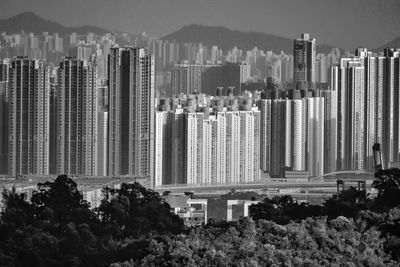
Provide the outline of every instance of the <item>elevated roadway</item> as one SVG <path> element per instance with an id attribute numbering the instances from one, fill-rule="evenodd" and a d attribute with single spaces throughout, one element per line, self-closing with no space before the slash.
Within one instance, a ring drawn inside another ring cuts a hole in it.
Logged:
<path id="1" fill-rule="evenodd" d="M 338 187 L 336 181 L 311 181 L 309 182 L 270 182 L 258 183 L 236 184 L 212 185 L 179 185 L 156 187 L 155 191 L 162 193 L 166 191 L 170 191 L 172 193 L 181 193 L 188 192 L 199 193 L 203 193 L 219 191 L 224 191 L 228 192 L 232 190 L 249 190 L 266 191 L 287 189 L 312 190 L 312 189 L 325 190 L 331 192 Z M 372 180 L 367 180 L 366 183 L 367 190 L 371 188 Z M 349 186 L 356 186 L 357 182 L 350 181 L 346 184 Z"/>

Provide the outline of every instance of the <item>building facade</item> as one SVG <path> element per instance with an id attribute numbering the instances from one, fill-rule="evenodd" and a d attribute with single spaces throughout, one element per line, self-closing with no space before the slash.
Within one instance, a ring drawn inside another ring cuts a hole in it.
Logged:
<path id="1" fill-rule="evenodd" d="M 96 68 L 86 61 L 70 57 L 65 57 L 61 62 L 58 71 L 57 99 L 58 103 L 57 107 L 58 111 L 57 128 L 57 173 L 73 174 L 93 176 L 97 176 L 97 121 L 98 117 L 97 110 L 97 95 L 96 72 Z"/>
<path id="2" fill-rule="evenodd" d="M 128 175 L 136 177 L 142 177 L 148 181 L 151 187 L 154 174 L 154 97 L 154 58 L 148 54 L 145 48 L 138 48 L 126 47 L 124 48 L 112 48 L 110 52 L 108 64 L 109 106 L 109 129 L 108 160 L 109 164 L 108 169 L 109 175 Z"/>
<path id="3" fill-rule="evenodd" d="M 10 68 L 8 100 L 9 119 L 9 128 L 8 132 L 9 136 L 8 153 L 8 173 L 13 176 L 28 174 L 35 174 L 46 175 L 49 171 L 49 98 L 50 91 L 49 70 L 43 61 L 30 59 L 26 57 L 17 57 L 12 60 Z"/>

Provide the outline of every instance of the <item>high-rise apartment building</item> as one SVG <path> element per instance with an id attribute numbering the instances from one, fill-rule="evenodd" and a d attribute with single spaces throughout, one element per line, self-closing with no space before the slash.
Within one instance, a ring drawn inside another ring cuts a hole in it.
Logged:
<path id="1" fill-rule="evenodd" d="M 384 53 L 385 61 L 384 67 L 382 72 L 384 79 L 384 92 L 383 97 L 384 101 L 383 118 L 383 155 L 385 164 L 396 163 L 400 163 L 400 101 L 399 97 L 400 79 L 400 49 L 385 49 Z"/>
<path id="2" fill-rule="evenodd" d="M 173 111 L 156 111 L 156 133 L 155 152 L 156 158 L 155 167 L 156 187 L 165 184 L 179 184 L 202 185 L 206 184 L 221 185 L 229 183 L 242 183 L 260 181 L 260 113 L 256 106 L 249 110 L 235 111 L 215 111 L 210 114 L 208 112 L 177 108 Z"/>
<path id="3" fill-rule="evenodd" d="M 26 57 L 17 57 L 12 60 L 10 68 L 9 85 L 9 104 L 9 132 L 8 159 L 8 173 L 13 176 L 21 174 L 48 174 L 49 170 L 49 95 L 50 91 L 49 76 L 49 70 L 43 61 L 33 60 Z"/>
<path id="4" fill-rule="evenodd" d="M 108 86 L 99 86 L 97 90 L 97 117 L 98 115 L 97 122 L 97 176 L 108 176 Z"/>
<path id="5" fill-rule="evenodd" d="M 96 72 L 96 68 L 86 61 L 80 60 L 70 57 L 64 57 L 59 66 L 57 80 L 58 84 L 57 89 L 58 112 L 57 127 L 57 173 L 78 174 L 93 176 L 97 175 L 97 95 Z"/>
<path id="6" fill-rule="evenodd" d="M 154 83 L 155 76 L 154 69 L 154 58 L 148 54 L 145 48 L 138 48 L 127 47 L 123 48 L 112 48 L 109 57 L 108 81 L 109 85 L 109 147 L 108 152 L 109 170 L 109 175 L 128 175 L 146 179 L 143 182 L 152 187 L 152 181 L 154 169 Z"/>
<path id="7" fill-rule="evenodd" d="M 202 78 L 203 74 L 207 69 L 216 65 L 184 64 L 176 64 L 172 71 L 172 85 L 173 95 L 177 95 L 182 93 L 185 94 L 190 94 L 196 92 L 202 92 Z"/>
<path id="8" fill-rule="evenodd" d="M 300 38 L 294 40 L 294 51 L 293 55 L 294 57 L 293 78 L 294 84 L 294 88 L 298 90 L 306 90 L 313 89 L 314 84 L 316 80 L 315 77 L 316 46 L 316 39 L 311 39 L 309 34 L 305 33 L 306 34 L 302 34 Z"/>
<path id="9" fill-rule="evenodd" d="M 379 143 L 382 144 L 383 140 L 383 123 L 384 119 L 383 115 L 384 101 L 384 89 L 385 57 L 372 57 L 368 54 L 364 57 L 365 77 L 365 129 L 365 156 L 364 161 L 365 169 L 371 171 L 375 171 L 375 166 L 373 152 L 372 148 L 375 143 Z"/>
<path id="10" fill-rule="evenodd" d="M 282 167 L 285 167 L 286 128 L 285 126 L 286 110 L 286 100 L 280 99 L 271 100 L 270 98 L 265 100 L 261 100 L 260 107 L 261 118 L 260 123 L 260 169 L 264 172 L 268 173 L 272 177 L 280 176 Z"/>
<path id="11" fill-rule="evenodd" d="M 0 81 L 0 174 L 4 174 L 8 173 L 8 105 L 7 92 L 8 82 L 4 81 Z"/>
<path id="12" fill-rule="evenodd" d="M 364 48 L 358 48 L 354 57 L 342 58 L 340 66 L 333 66 L 330 77 L 331 88 L 337 88 L 337 142 L 338 160 L 337 169 L 342 170 L 374 170 L 374 166 L 372 146 L 376 143 L 382 143 L 384 164 L 399 162 L 399 135 L 400 131 L 399 116 L 399 99 L 398 94 L 400 70 L 399 51 L 392 49 L 386 49 L 384 56 L 374 56 Z"/>
<path id="13" fill-rule="evenodd" d="M 318 90 L 318 95 L 325 100 L 324 111 L 324 161 L 324 173 L 330 173 L 336 171 L 337 165 L 337 144 L 338 146 L 337 137 L 337 88 L 336 84 L 332 82 L 330 90 Z M 338 68 L 336 67 L 329 70 L 337 77 L 338 72 Z"/>
<path id="14" fill-rule="evenodd" d="M 296 99 L 294 100 L 287 100 L 286 105 L 285 119 L 286 125 L 286 130 L 285 128 L 286 135 L 285 166 L 290 167 L 295 171 L 306 171 L 306 160 L 305 156 L 306 146 L 306 131 L 307 127 L 305 99 Z"/>
<path id="15" fill-rule="evenodd" d="M 329 68 L 328 67 L 326 58 L 325 54 L 317 54 L 316 60 L 315 63 L 315 79 L 317 83 L 327 83 L 328 81 L 328 72 Z"/>
<path id="16" fill-rule="evenodd" d="M 324 158 L 326 154 L 332 152 L 326 150 L 324 146 L 325 142 L 324 137 L 325 115 L 324 117 L 325 107 L 325 99 L 322 97 L 314 97 L 306 99 L 307 106 L 306 117 L 307 122 L 306 127 L 306 151 L 305 155 L 306 163 L 306 169 L 308 170 L 311 177 L 319 176 L 324 173 Z"/>
<path id="17" fill-rule="evenodd" d="M 227 183 L 240 183 L 240 122 L 241 120 L 239 111 L 230 111 L 226 113 L 226 179 Z"/>
<path id="18" fill-rule="evenodd" d="M 50 122 L 49 137 L 49 174 L 57 175 L 57 151 L 58 135 L 57 130 L 58 122 L 57 124 L 58 116 L 58 110 L 57 91 L 58 87 L 57 76 L 54 72 L 50 76 L 50 94 L 49 98 L 50 106 L 50 114 L 49 118 Z"/>
<path id="19" fill-rule="evenodd" d="M 0 63 L 0 174 L 4 174 L 8 173 L 8 143 L 9 139 L 8 134 L 8 129 L 9 125 L 8 120 L 8 97 L 9 93 L 8 90 L 9 80 L 10 60 L 1 60 Z"/>
<path id="20" fill-rule="evenodd" d="M 211 125 L 211 129 L 212 133 L 211 138 L 211 162 L 212 160 L 211 169 L 211 182 L 215 184 L 226 184 L 226 127 L 227 129 L 226 120 L 226 112 L 216 112 L 216 115 L 210 115 L 209 118 Z"/>
<path id="21" fill-rule="evenodd" d="M 165 184 L 171 184 L 171 174 L 170 153 L 172 148 L 171 135 L 172 131 L 171 130 L 172 125 L 171 122 L 171 113 L 167 111 L 160 111 L 155 113 L 155 169 L 154 180 L 155 186 L 159 186 Z"/>
<path id="22" fill-rule="evenodd" d="M 338 108 L 338 170 L 364 170 L 365 148 L 365 137 L 364 133 L 367 129 L 365 123 L 365 73 L 364 62 L 358 58 L 342 58 L 339 73 Z"/>
<path id="23" fill-rule="evenodd" d="M 271 177 L 277 177 L 282 176 L 282 172 L 286 167 L 296 171 L 308 171 L 310 176 L 318 176 L 323 174 L 324 168 L 324 109 L 325 99 L 321 97 L 311 97 L 313 98 L 293 99 L 272 99 L 261 100 L 260 106 L 261 116 L 260 132 L 261 164 L 260 168 L 264 172 L 269 173 Z"/>

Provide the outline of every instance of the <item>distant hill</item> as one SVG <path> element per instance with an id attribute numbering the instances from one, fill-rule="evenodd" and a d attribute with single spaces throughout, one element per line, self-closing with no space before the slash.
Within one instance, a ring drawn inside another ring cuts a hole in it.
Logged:
<path id="1" fill-rule="evenodd" d="M 255 46 L 266 51 L 272 50 L 276 53 L 280 53 L 281 50 L 291 54 L 293 53 L 293 39 L 277 36 L 275 35 L 257 32 L 244 32 L 231 30 L 224 27 L 205 26 L 201 25 L 191 24 L 192 25 L 185 26 L 179 30 L 164 37 L 161 39 L 174 40 L 177 42 L 200 43 L 209 46 L 216 45 L 220 48 L 224 49 L 230 49 L 236 46 L 241 49 L 250 50 L 254 48 Z M 317 53 L 328 53 L 332 50 L 333 46 L 323 44 L 318 46 L 318 39 L 317 42 Z"/>
<path id="2" fill-rule="evenodd" d="M 109 32 L 108 30 L 97 27 L 91 26 L 71 27 L 67 27 L 60 24 L 59 23 L 44 19 L 31 12 L 25 12 L 18 15 L 5 19 L 0 20 L 0 32 L 13 33 L 18 33 L 22 31 L 22 30 L 27 33 L 31 32 L 37 34 L 41 34 L 42 32 L 57 33 L 61 35 L 66 35 L 75 32 L 79 34 L 83 34 L 87 33 L 92 32 L 96 34 L 103 34 Z"/>
<path id="3" fill-rule="evenodd" d="M 400 48 L 400 37 L 397 37 L 397 38 L 379 47 L 375 49 L 374 50 L 378 52 L 381 51 L 382 51 L 386 48 Z"/>

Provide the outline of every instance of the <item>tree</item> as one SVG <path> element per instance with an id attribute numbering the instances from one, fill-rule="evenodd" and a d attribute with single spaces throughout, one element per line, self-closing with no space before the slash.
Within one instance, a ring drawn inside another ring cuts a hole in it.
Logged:
<path id="1" fill-rule="evenodd" d="M 31 200 L 32 203 L 35 207 L 37 217 L 50 222 L 57 222 L 65 225 L 70 222 L 79 223 L 87 223 L 94 220 L 94 213 L 89 209 L 90 205 L 83 199 L 82 193 L 78 190 L 76 182 L 66 175 L 60 175 L 53 181 L 48 181 L 44 183 L 39 183 L 37 186 L 39 191 L 34 191 Z"/>
<path id="2" fill-rule="evenodd" d="M 153 231 L 161 233 L 167 232 L 174 233 L 180 233 L 184 227 L 183 222 L 178 216 L 171 212 L 170 206 L 156 192 L 146 189 L 136 182 L 131 184 L 122 183 L 120 189 L 109 188 L 107 187 L 103 189 L 103 193 L 104 197 L 100 206 L 97 210 L 103 224 L 113 230 L 114 234 L 124 236 L 132 236 L 137 237 L 143 234 L 149 233 Z"/>
<path id="3" fill-rule="evenodd" d="M 314 216 L 318 216 L 322 215 L 322 207 L 308 204 L 309 203 L 298 203 L 292 199 L 292 197 L 288 195 L 278 196 L 271 198 L 273 199 L 266 198 L 261 202 L 257 204 L 253 205 L 249 207 L 250 216 L 255 220 L 265 219 L 273 221 L 279 224 L 285 225 L 291 221 L 289 220 L 299 220 Z"/>
<path id="4" fill-rule="evenodd" d="M 339 216 L 344 216 L 348 218 L 355 218 L 358 216 L 358 212 L 362 210 L 366 210 L 370 208 L 371 202 L 367 198 L 366 191 L 362 190 L 358 190 L 354 187 L 350 187 L 349 189 L 343 191 L 338 194 L 336 194 L 325 202 L 323 206 L 323 211 L 324 215 L 326 215 L 330 218 L 336 218 Z"/>
<path id="5" fill-rule="evenodd" d="M 31 204 L 27 202 L 26 197 L 27 197 L 26 193 L 20 193 L 16 192 L 16 188 L 12 187 L 11 191 L 3 190 L 2 195 L 2 201 L 4 205 L 4 209 L 1 213 L 1 221 L 5 223 L 9 223 L 14 225 L 17 227 L 22 227 L 33 222 L 34 216 Z"/>
<path id="6" fill-rule="evenodd" d="M 378 195 L 376 201 L 377 206 L 381 209 L 389 209 L 400 205 L 400 169 L 394 168 L 383 170 L 378 170 L 375 174 L 375 179 L 372 186 L 378 190 Z"/>

